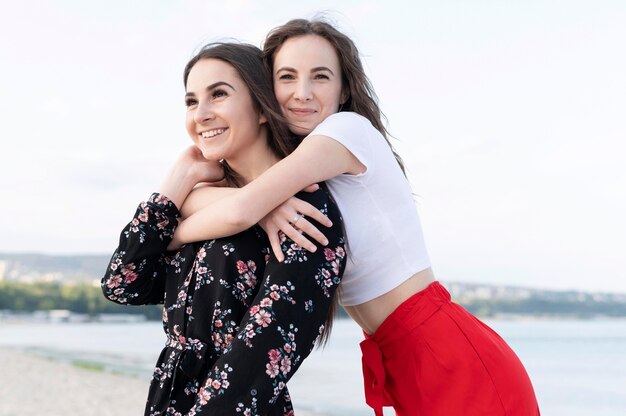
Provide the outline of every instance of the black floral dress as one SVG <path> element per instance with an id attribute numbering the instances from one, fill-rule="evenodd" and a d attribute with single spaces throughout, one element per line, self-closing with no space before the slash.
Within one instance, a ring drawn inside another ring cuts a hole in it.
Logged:
<path id="1" fill-rule="evenodd" d="M 346 258 L 341 220 L 337 207 L 323 190 L 312 193 L 299 193 L 298 197 L 307 201 L 323 211 L 333 222 L 331 229 L 321 226 L 330 243 L 312 254 L 283 237 L 284 262 L 278 262 L 270 252 L 267 237 L 257 226 L 230 237 L 186 245 L 176 252 L 166 250 L 177 224 L 178 210 L 164 195 L 153 194 L 148 201 L 140 204 L 134 217 L 121 233 L 119 245 L 102 280 L 102 289 L 107 298 L 117 303 L 135 305 L 164 303 L 163 324 L 167 339 L 156 365 L 147 400 L 145 415 L 294 415 L 286 383 L 311 351 L 324 326 L 328 310 L 344 269 Z"/>

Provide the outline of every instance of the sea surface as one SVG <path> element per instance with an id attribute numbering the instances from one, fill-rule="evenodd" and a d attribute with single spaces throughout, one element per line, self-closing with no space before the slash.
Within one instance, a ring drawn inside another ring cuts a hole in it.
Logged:
<path id="1" fill-rule="evenodd" d="M 494 320 L 486 322 L 505 338 L 525 364 L 535 388 L 543 416 L 579 415 L 626 416 L 626 320 Z M 0 347 L 10 347 L 69 362 L 96 363 L 108 370 L 121 372 L 149 380 L 155 362 L 165 340 L 161 324 L 157 322 L 127 323 L 60 323 L 0 321 Z M 361 376 L 359 342 L 362 336 L 359 328 L 351 320 L 337 320 L 329 345 L 323 350 L 314 351 L 288 385 L 297 408 L 313 410 L 334 416 L 371 416 L 372 412 L 364 403 Z M 392 415 L 393 411 L 386 411 L 384 415 Z"/>

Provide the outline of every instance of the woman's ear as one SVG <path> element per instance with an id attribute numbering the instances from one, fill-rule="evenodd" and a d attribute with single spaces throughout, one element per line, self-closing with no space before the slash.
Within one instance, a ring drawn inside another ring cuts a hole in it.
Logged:
<path id="1" fill-rule="evenodd" d="M 261 112 L 260 110 L 259 115 L 259 125 L 265 124 L 267 123 L 267 119 L 262 110 Z"/>
<path id="2" fill-rule="evenodd" d="M 347 88 L 343 88 L 340 97 L 340 104 L 343 105 L 347 102 L 350 96 L 349 92 Z"/>

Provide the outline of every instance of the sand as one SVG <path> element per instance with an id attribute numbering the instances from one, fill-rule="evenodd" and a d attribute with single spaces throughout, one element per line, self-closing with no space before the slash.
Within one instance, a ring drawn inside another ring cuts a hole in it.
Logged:
<path id="1" fill-rule="evenodd" d="M 0 416 L 28 416 L 32 415 L 63 416 L 142 416 L 149 385 L 149 380 L 108 373 L 95 366 L 59 362 L 42 357 L 9 349 L 0 349 Z M 311 412 L 296 409 L 296 416 L 322 416 Z"/>

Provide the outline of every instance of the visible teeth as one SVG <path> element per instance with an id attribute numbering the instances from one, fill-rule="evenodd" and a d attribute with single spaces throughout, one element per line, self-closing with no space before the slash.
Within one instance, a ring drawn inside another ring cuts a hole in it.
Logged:
<path id="1" fill-rule="evenodd" d="M 210 138 L 222 133 L 226 130 L 224 129 L 217 129 L 215 130 L 205 131 L 201 133 L 202 137 L 205 138 Z"/>

